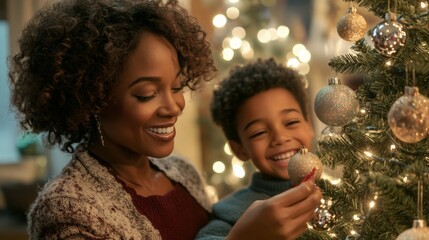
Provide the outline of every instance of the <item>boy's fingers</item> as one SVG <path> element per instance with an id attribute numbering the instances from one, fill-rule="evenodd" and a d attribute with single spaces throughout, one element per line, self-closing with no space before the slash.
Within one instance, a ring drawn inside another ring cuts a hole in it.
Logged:
<path id="1" fill-rule="evenodd" d="M 287 207 L 288 206 L 293 205 L 305 199 L 311 195 L 317 188 L 315 184 L 314 179 L 309 179 L 308 181 L 304 182 L 297 186 L 273 197 L 272 196 L 271 200 L 278 203 L 283 206 Z"/>

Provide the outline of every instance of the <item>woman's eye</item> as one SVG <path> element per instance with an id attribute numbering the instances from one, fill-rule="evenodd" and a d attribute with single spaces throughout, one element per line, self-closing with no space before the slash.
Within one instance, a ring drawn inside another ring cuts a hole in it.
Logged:
<path id="1" fill-rule="evenodd" d="M 156 93 L 151 94 L 153 95 L 148 95 L 144 96 L 140 95 L 134 95 L 138 101 L 144 102 L 148 101 L 152 99 L 156 96 Z"/>
<path id="2" fill-rule="evenodd" d="M 181 92 L 182 91 L 184 87 L 183 86 L 179 86 L 181 87 L 172 88 L 172 92 L 175 93 Z"/>

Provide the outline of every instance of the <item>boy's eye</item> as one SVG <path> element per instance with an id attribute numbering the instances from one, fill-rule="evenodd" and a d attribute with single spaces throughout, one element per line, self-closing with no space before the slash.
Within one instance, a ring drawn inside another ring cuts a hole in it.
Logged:
<path id="1" fill-rule="evenodd" d="M 285 122 L 285 126 L 293 126 L 300 123 L 300 121 L 298 120 L 292 120 L 294 121 L 289 121 Z"/>
<path id="2" fill-rule="evenodd" d="M 254 133 L 250 135 L 250 139 L 252 139 L 260 136 L 266 133 L 266 131 L 261 131 Z"/>

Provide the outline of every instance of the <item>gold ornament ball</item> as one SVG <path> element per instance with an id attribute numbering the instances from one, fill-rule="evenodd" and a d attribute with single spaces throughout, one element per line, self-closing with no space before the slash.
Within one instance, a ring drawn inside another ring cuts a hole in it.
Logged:
<path id="1" fill-rule="evenodd" d="M 312 172 L 314 168 L 316 169 L 315 178 L 318 179 L 321 177 L 323 170 L 323 165 L 319 158 L 314 154 L 310 152 L 305 148 L 303 148 L 291 158 L 288 164 L 288 171 L 290 179 L 294 184 L 299 184 L 306 176 Z"/>
<path id="2" fill-rule="evenodd" d="M 341 18 L 337 24 L 337 32 L 341 38 L 347 41 L 355 42 L 356 41 L 360 39 L 365 35 L 367 27 L 367 25 L 366 21 L 364 17 L 356 13 L 356 8 L 352 7 L 351 7 L 348 12 L 347 14 L 342 17 Z"/>

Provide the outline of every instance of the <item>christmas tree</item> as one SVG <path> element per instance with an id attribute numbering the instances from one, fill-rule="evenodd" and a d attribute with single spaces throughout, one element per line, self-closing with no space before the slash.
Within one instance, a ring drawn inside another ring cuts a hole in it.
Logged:
<path id="1" fill-rule="evenodd" d="M 337 26 L 338 34 L 346 41 L 353 41 L 353 53 L 333 57 L 329 62 L 329 66 L 341 77 L 332 79 L 328 85 L 320 90 L 316 96 L 314 104 L 317 117 L 328 126 L 322 133 L 318 141 L 318 155 L 324 165 L 342 172 L 341 179 L 322 179 L 317 182 L 324 194 L 325 203 L 316 211 L 316 218 L 302 239 L 429 239 L 429 232 L 424 223 L 429 218 L 429 199 L 422 194 L 428 185 L 429 143 L 429 74 L 429 26 L 428 5 L 427 1 L 405 0 L 387 1 L 373 0 L 357 0 L 352 2 L 346 0 L 344 4 L 350 4 L 350 12 L 340 19 Z M 376 26 L 361 33 L 366 26 L 354 6 L 366 8 L 381 20 Z M 354 91 L 340 83 L 346 79 L 358 80 L 358 86 Z"/>

